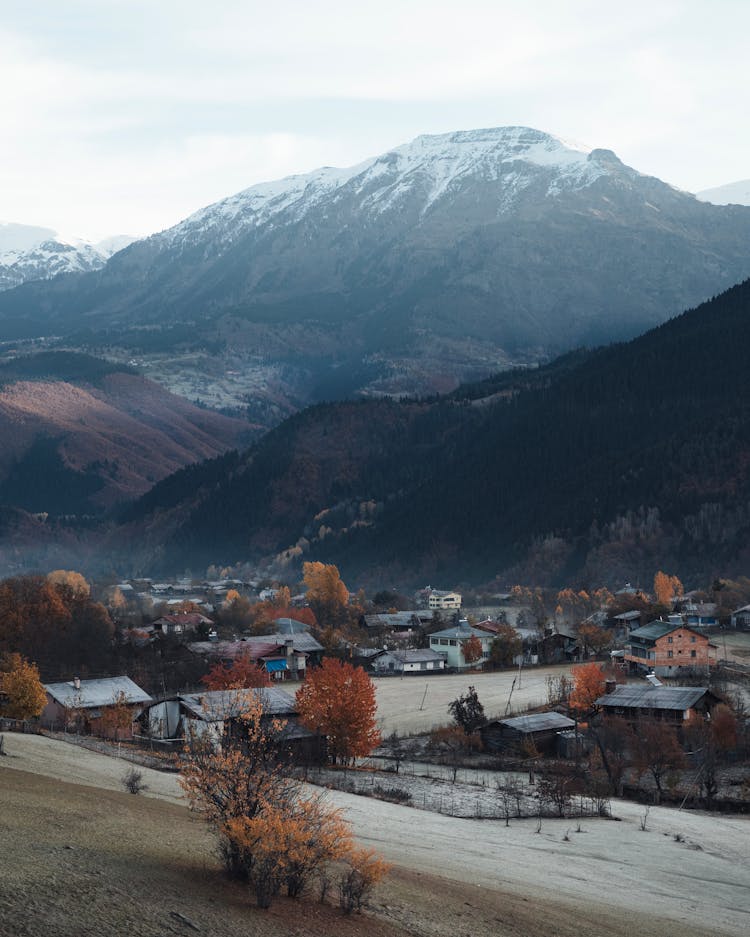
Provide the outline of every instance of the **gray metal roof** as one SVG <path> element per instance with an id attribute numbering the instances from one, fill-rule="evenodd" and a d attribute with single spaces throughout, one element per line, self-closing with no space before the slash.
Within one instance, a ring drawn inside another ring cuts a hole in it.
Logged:
<path id="1" fill-rule="evenodd" d="M 530 733 L 549 730 L 567 730 L 575 727 L 575 721 L 554 711 L 519 716 L 507 719 L 499 720 L 499 724 L 523 733 Z"/>
<path id="2" fill-rule="evenodd" d="M 288 617 L 274 619 L 273 623 L 277 628 L 279 633 L 288 634 L 297 634 L 309 632 L 310 626 L 307 624 L 296 619 Z"/>
<path id="3" fill-rule="evenodd" d="M 452 627 L 443 630 L 431 633 L 430 638 L 446 638 L 463 641 L 474 636 L 486 641 L 495 637 L 491 633 L 471 627 L 466 628 Z"/>
<path id="4" fill-rule="evenodd" d="M 694 706 L 709 690 L 705 687 L 689 687 L 655 686 L 638 684 L 629 684 L 616 687 L 612 692 L 603 696 L 596 700 L 596 705 L 606 708 L 636 708 L 650 710 L 675 710 L 684 711 Z"/>
<path id="5" fill-rule="evenodd" d="M 653 621 L 642 627 L 631 631 L 630 635 L 630 639 L 636 639 L 640 638 L 648 640 L 656 640 L 671 632 L 684 627 L 683 625 L 672 622 L 660 621 Z"/>
<path id="6" fill-rule="evenodd" d="M 433 661 L 445 660 L 445 656 L 437 652 L 427 649 L 407 649 L 405 650 L 394 650 L 387 652 L 391 657 L 404 663 L 411 663 Z"/>
<path id="7" fill-rule="evenodd" d="M 365 627 L 372 628 L 413 627 L 419 623 L 417 613 L 412 611 L 402 611 L 391 613 L 378 613 L 368 614 L 364 616 Z"/>
<path id="8" fill-rule="evenodd" d="M 259 688 L 257 689 L 212 691 L 201 693 L 180 695 L 179 700 L 193 716 L 207 722 L 221 722 L 229 718 L 240 716 L 247 708 L 250 694 L 262 697 L 264 713 L 268 715 L 291 715 L 296 713 L 296 701 L 291 695 L 278 688 Z"/>
<path id="9" fill-rule="evenodd" d="M 60 683 L 44 684 L 44 689 L 54 700 L 63 706 L 77 709 L 107 706 L 115 702 L 122 693 L 130 703 L 151 703 L 151 697 L 127 676 L 118 676 L 99 679 L 81 680 L 77 689 L 73 681 Z"/>
<path id="10" fill-rule="evenodd" d="M 293 649 L 296 651 L 309 653 L 319 651 L 323 651 L 323 646 L 308 632 L 289 634 L 278 633 L 269 637 L 278 642 L 278 644 L 283 646 L 287 640 L 291 638 L 293 642 Z M 267 635 L 264 640 L 270 640 Z"/>

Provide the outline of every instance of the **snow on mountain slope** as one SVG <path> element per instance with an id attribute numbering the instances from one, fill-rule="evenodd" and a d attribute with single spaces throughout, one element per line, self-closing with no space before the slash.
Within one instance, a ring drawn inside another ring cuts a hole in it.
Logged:
<path id="1" fill-rule="evenodd" d="M 0 223 L 0 290 L 14 287 L 31 280 L 48 279 L 59 274 L 88 272 L 101 268 L 112 254 L 136 240 L 127 236 L 114 236 L 95 245 L 82 239 L 61 237 L 54 229 L 13 223 Z"/>
<path id="2" fill-rule="evenodd" d="M 417 192 L 422 202 L 421 213 L 425 212 L 454 187 L 474 177 L 501 184 L 499 211 L 508 211 L 516 196 L 540 170 L 549 176 L 547 194 L 554 196 L 562 191 L 585 187 L 607 172 L 606 161 L 597 159 L 597 154 L 611 154 L 566 141 L 534 129 L 517 126 L 437 135 L 423 135 L 382 155 L 348 168 L 323 167 L 312 172 L 256 185 L 198 211 L 176 226 L 153 237 L 170 246 L 194 242 L 222 230 L 220 239 L 225 245 L 232 242 L 248 229 L 260 227 L 283 215 L 285 224 L 296 221 L 329 196 L 342 198 L 345 193 L 359 199 L 358 210 L 376 215 L 388 210 L 406 193 Z"/>
<path id="3" fill-rule="evenodd" d="M 735 205 L 750 206 L 750 179 L 747 179 L 700 191 L 695 195 L 699 200 L 717 205 Z"/>

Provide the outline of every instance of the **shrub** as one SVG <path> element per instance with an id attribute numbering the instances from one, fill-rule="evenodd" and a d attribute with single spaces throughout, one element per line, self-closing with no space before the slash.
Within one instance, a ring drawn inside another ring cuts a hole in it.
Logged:
<path id="1" fill-rule="evenodd" d="M 122 776 L 122 783 L 125 789 L 131 794 L 136 795 L 142 791 L 147 789 L 147 785 L 143 783 L 143 773 L 132 767 Z"/>

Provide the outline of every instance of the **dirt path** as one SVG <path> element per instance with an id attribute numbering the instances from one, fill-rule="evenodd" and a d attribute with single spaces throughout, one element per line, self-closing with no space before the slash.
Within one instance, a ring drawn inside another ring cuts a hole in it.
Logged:
<path id="1" fill-rule="evenodd" d="M 345 809 L 359 839 L 383 852 L 396 867 L 376 902 L 377 920 L 359 919 L 360 929 L 345 930 L 350 924 L 336 912 L 307 904 L 282 903 L 268 916 L 254 910 L 247 894 L 223 882 L 216 869 L 206 828 L 179 805 L 177 777 L 142 769 L 152 797 L 133 797 L 118 790 L 126 762 L 41 737 L 5 735 L 9 758 L 0 758 L 0 934 L 17 937 L 101 934 L 155 935 L 197 932 L 164 915 L 183 908 L 204 934 L 356 934 L 458 937 L 491 934 L 501 937 L 631 937 L 706 937 L 747 934 L 750 930 L 750 820 L 652 808 L 645 831 L 640 830 L 641 807 L 618 801 L 613 808 L 622 821 L 584 820 L 579 834 L 574 820 L 545 821 L 539 834 L 534 821 L 481 821 L 456 819 L 335 792 L 330 797 Z M 88 901 L 108 926 L 71 923 Z"/>

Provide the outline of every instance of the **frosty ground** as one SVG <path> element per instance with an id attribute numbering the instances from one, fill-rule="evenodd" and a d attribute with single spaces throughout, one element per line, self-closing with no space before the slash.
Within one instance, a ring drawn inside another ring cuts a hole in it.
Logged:
<path id="1" fill-rule="evenodd" d="M 182 909 L 203 933 L 476 935 L 599 937 L 603 934 L 688 937 L 747 934 L 750 929 L 750 820 L 652 807 L 642 831 L 643 807 L 625 802 L 613 801 L 615 820 L 583 819 L 580 833 L 574 820 L 545 820 L 537 834 L 536 822 L 457 819 L 333 791 L 330 799 L 344 808 L 360 840 L 380 850 L 395 866 L 375 905 L 372 919 L 354 921 L 358 928 L 318 906 L 284 903 L 269 917 L 253 910 L 251 900 L 221 884 L 205 830 L 183 807 L 177 776 L 142 769 L 149 790 L 138 798 L 120 792 L 126 762 L 44 737 L 5 735 L 7 758 L 0 758 L 0 820 L 4 845 L 0 858 L 0 934 L 97 934 L 75 915 L 78 899 L 68 891 L 88 887 L 101 915 L 110 915 L 109 925 L 98 933 L 195 933 L 172 918 L 170 928 L 163 925 L 164 908 Z M 116 854 L 128 840 L 127 864 Z M 134 931 L 128 923 L 133 915 L 140 922 Z"/>

